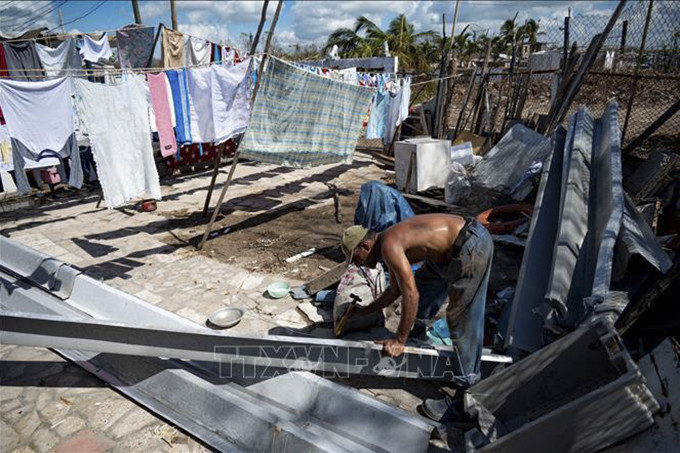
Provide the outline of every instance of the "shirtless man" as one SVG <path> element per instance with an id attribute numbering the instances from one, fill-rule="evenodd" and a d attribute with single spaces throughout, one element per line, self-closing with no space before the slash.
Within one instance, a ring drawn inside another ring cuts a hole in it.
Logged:
<path id="1" fill-rule="evenodd" d="M 483 337 L 485 301 L 493 251 L 493 242 L 487 230 L 475 220 L 453 215 L 437 214 L 415 216 L 403 221 L 380 233 L 371 232 L 360 226 L 349 227 L 343 235 L 342 249 L 352 262 L 361 266 L 374 267 L 380 259 L 385 263 L 390 273 L 390 283 L 386 290 L 368 306 L 355 311 L 352 315 L 364 315 L 383 309 L 402 297 L 401 317 L 395 338 L 383 341 L 385 354 L 396 357 L 403 353 L 405 343 L 416 322 L 422 330 L 430 323 L 448 296 L 449 302 L 445 312 L 452 342 L 459 359 L 454 366 L 455 375 L 454 384 L 464 389 L 479 380 Z M 410 264 L 423 261 L 423 265 L 414 276 Z M 435 418 L 441 418 L 436 414 L 426 414 Z"/>

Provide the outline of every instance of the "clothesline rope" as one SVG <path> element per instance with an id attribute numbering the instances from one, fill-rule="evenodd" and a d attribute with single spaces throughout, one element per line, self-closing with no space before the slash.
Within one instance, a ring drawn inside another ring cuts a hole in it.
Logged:
<path id="1" fill-rule="evenodd" d="M 199 65 L 191 65 L 178 68 L 155 67 L 143 68 L 119 68 L 113 67 L 109 68 L 75 69 L 65 69 L 60 71 L 67 72 L 69 76 L 73 77 L 80 76 L 94 76 L 98 77 L 119 75 L 124 74 L 141 74 L 162 72 L 166 70 L 200 68 L 209 67 L 216 62 L 210 62 L 212 63 Z M 462 74 L 458 74 L 441 78 L 435 78 L 424 81 L 416 82 L 412 82 L 410 86 L 420 85 L 464 76 Z M 24 69 L 12 70 L 8 69 L 7 72 L 42 72 L 45 70 L 39 69 Z M 22 75 L 14 76 L 13 74 L 12 78 L 27 78 L 32 77 L 29 75 Z M 256 53 L 251 57 L 261 57 L 269 54 L 261 53 Z M 282 59 L 281 60 L 291 64 L 296 63 Z M 424 74 L 409 76 L 413 78 Z"/>
<path id="2" fill-rule="evenodd" d="M 135 28 L 152 28 L 156 29 L 158 26 L 145 25 L 141 24 L 133 24 L 125 28 L 121 28 L 108 30 L 95 31 L 95 32 L 78 33 L 68 34 L 70 33 L 41 36 L 30 38 L 16 38 L 0 41 L 0 44 L 5 43 L 35 41 L 66 38 L 71 37 L 77 38 L 86 35 L 100 35 L 105 33 L 110 34 L 119 31 L 129 30 Z M 158 24 L 164 29 L 170 30 L 192 38 L 200 39 L 207 42 L 212 42 L 207 39 L 169 28 L 162 23 Z M 116 36 L 113 35 L 109 35 L 109 39 Z M 224 47 L 233 47 L 225 44 Z"/>
<path id="3" fill-rule="evenodd" d="M 464 75 L 462 74 L 455 74 L 457 75 L 447 76 L 447 77 L 431 79 L 426 81 L 417 82 L 413 82 L 412 81 L 411 86 L 420 85 L 430 83 L 442 80 L 446 80 L 448 79 L 461 77 Z M 416 76 L 411 76 L 414 77 Z"/>
<path id="4" fill-rule="evenodd" d="M 146 28 L 151 26 L 142 25 L 138 24 L 133 25 L 125 29 L 120 28 L 116 29 L 95 31 L 94 32 L 76 33 L 67 33 L 39 36 L 32 38 L 15 38 L 7 40 L 1 41 L 1 43 L 23 42 L 30 41 L 40 41 L 54 39 L 59 39 L 71 37 L 75 38 L 82 37 L 85 35 L 92 37 L 92 35 L 101 35 L 105 33 L 108 34 L 113 33 L 117 31 L 123 30 L 127 30 L 135 28 Z M 113 35 L 109 35 L 109 40 Z"/>

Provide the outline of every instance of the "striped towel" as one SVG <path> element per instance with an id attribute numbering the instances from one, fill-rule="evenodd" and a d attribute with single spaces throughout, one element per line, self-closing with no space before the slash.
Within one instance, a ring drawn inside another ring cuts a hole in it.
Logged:
<path id="1" fill-rule="evenodd" d="M 376 89 L 353 85 L 319 76 L 295 67 L 274 57 L 268 59 L 254 105 L 250 123 L 240 153 L 245 158 L 292 167 L 310 167 L 341 162 L 351 164 L 354 150 L 362 128 L 362 123 Z"/>

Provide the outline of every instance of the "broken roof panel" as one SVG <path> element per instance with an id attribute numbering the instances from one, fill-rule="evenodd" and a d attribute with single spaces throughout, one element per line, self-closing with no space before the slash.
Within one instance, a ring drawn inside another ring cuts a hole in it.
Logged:
<path id="1" fill-rule="evenodd" d="M 503 137 L 484 157 L 475 167 L 472 174 L 477 185 L 489 189 L 493 189 L 503 192 L 508 192 L 518 183 L 525 172 L 535 162 L 544 163 L 550 154 L 551 148 L 550 139 L 520 124 L 515 124 Z"/>
<path id="2" fill-rule="evenodd" d="M 563 176 L 566 146 L 565 148 L 566 131 L 560 126 L 553 135 L 553 148 L 552 155 L 543 171 L 531 221 L 526 247 L 523 257 L 511 310 L 506 345 L 528 351 L 538 350 L 543 344 L 542 334 L 543 318 L 534 310 L 544 303 L 544 298 L 550 276 L 550 266 L 546 264 L 552 261 L 552 253 L 557 231 L 560 208 L 561 188 Z"/>
<path id="3" fill-rule="evenodd" d="M 625 198 L 622 228 L 619 236 L 620 240 L 620 246 L 617 251 L 618 259 L 617 268 L 624 271 L 631 256 L 636 254 L 641 256 L 652 266 L 663 274 L 667 273 L 672 266 L 672 262 L 670 258 L 657 241 L 653 232 L 627 194 L 625 194 Z"/>

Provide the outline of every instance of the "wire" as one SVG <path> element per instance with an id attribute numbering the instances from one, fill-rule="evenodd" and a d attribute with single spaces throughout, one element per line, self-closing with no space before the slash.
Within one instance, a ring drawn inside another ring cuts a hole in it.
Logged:
<path id="1" fill-rule="evenodd" d="M 19 29 L 26 29 L 26 31 L 33 29 L 31 26 L 39 21 L 44 19 L 44 17 L 51 14 L 65 4 L 69 0 L 62 0 L 56 3 L 54 7 L 48 10 L 50 11 L 45 10 L 41 12 L 35 12 L 35 17 L 29 20 L 14 28 Z"/>
<path id="2" fill-rule="evenodd" d="M 25 27 L 25 25 L 33 23 L 40 19 L 47 14 L 51 13 L 55 9 L 63 5 L 57 4 L 56 8 L 52 3 L 47 3 L 47 4 L 40 6 L 36 9 L 29 9 L 23 14 L 12 17 L 8 17 L 1 21 L 0 20 L 0 25 L 6 27 L 13 23 L 15 23 L 19 20 L 23 22 L 21 25 L 10 26 L 15 29 L 21 29 Z M 52 11 L 47 12 L 51 7 Z M 31 16 L 34 16 L 29 19 L 25 19 Z M 62 4 L 67 1 L 62 0 Z"/>
<path id="3" fill-rule="evenodd" d="M 76 18 L 66 22 L 48 31 L 51 32 L 62 27 L 63 26 L 71 24 L 86 17 L 87 17 L 106 3 L 106 0 L 102 0 L 102 1 L 88 11 L 77 17 Z"/>

